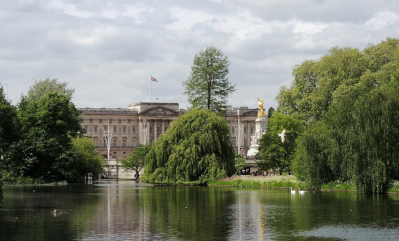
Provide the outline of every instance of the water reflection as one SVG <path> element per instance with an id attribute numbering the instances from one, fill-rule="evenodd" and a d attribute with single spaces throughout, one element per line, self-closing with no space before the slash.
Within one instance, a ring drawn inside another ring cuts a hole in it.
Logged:
<path id="1" fill-rule="evenodd" d="M 391 240 L 399 236 L 399 201 L 398 196 L 361 195 L 354 193 L 319 193 L 291 194 L 289 190 L 271 190 L 216 187 L 152 187 L 148 185 L 132 182 L 103 182 L 90 185 L 70 185 L 59 187 L 42 186 L 38 187 L 5 187 L 4 207 L 0 211 L 0 240 L 342 240 L 355 240 L 360 239 L 371 240 L 376 237 L 380 240 Z M 63 210 L 55 215 L 54 210 Z"/>

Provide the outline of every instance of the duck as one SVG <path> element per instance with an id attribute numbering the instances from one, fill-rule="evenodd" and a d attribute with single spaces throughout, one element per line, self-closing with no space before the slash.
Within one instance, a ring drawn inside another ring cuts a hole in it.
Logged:
<path id="1" fill-rule="evenodd" d="M 302 194 L 306 193 L 305 192 L 304 190 L 300 190 L 299 188 L 299 193 Z"/>
<path id="2" fill-rule="evenodd" d="M 291 188 L 291 194 L 295 194 L 296 193 L 296 189 L 295 191 L 291 186 L 290 190 Z"/>
<path id="3" fill-rule="evenodd" d="M 58 214 L 62 214 L 62 210 L 58 209 L 54 209 L 53 212 L 53 214 L 57 215 Z"/>

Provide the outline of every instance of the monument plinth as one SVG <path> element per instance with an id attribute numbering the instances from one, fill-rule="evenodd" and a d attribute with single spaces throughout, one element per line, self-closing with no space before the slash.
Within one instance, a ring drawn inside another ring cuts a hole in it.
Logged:
<path id="1" fill-rule="evenodd" d="M 266 116 L 265 112 L 263 108 L 263 104 L 264 100 L 260 100 L 258 97 L 258 104 L 260 109 L 258 112 L 258 117 L 255 122 L 255 127 L 256 127 L 254 135 L 251 136 L 252 139 L 250 148 L 247 153 L 247 157 L 255 157 L 257 153 L 258 155 L 259 149 L 260 140 L 262 136 L 262 135 L 266 133 L 267 130 L 268 120 Z"/>

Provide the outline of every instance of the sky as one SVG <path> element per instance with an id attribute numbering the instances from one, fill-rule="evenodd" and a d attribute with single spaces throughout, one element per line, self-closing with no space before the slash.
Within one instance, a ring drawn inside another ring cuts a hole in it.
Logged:
<path id="1" fill-rule="evenodd" d="M 0 83 L 4 88 L 7 97 L 15 106 L 35 81 L 47 78 L 56 78 L 75 90 L 73 101 L 78 108 L 127 108 L 129 104 L 150 101 L 152 83 L 152 102 L 178 102 L 181 108 L 190 107 L 182 82 L 189 78 L 195 54 L 211 46 L 218 48 L 227 56 L 230 62 L 228 79 L 231 83 L 236 85 L 236 91 L 229 97 L 228 104 L 237 107 L 257 108 L 257 97 L 264 99 L 264 108 L 277 107 L 276 97 L 281 86 L 290 86 L 293 79 L 291 70 L 308 59 L 318 60 L 334 46 L 363 49 L 370 44 L 377 44 L 388 38 L 399 38 L 399 3 L 395 0 L 283 0 L 145 0 L 140 1 L 128 0 L 0 0 Z M 151 83 L 151 75 L 159 81 Z"/>

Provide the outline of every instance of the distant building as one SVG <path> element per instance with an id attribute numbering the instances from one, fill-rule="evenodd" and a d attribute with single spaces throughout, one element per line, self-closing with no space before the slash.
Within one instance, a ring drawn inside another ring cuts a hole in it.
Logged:
<path id="1" fill-rule="evenodd" d="M 85 135 L 91 137 L 97 148 L 100 154 L 107 158 L 107 135 L 111 136 L 110 140 L 110 159 L 120 160 L 128 157 L 137 146 L 141 144 L 150 144 L 156 142 L 160 135 L 164 133 L 179 116 L 188 110 L 179 109 L 179 103 L 139 102 L 140 103 L 130 104 L 128 108 L 83 108 L 77 109 L 82 113 L 83 117 L 82 126 L 86 131 Z M 251 140 L 250 136 L 254 134 L 255 130 L 255 120 L 257 117 L 258 109 L 248 109 L 248 107 L 233 108 L 227 105 L 225 117 L 230 127 L 231 137 L 232 144 L 237 152 L 238 144 L 240 143 L 241 148 L 240 153 L 245 156 L 249 148 Z M 240 142 L 238 139 L 238 119 L 240 119 L 241 125 L 241 135 Z"/>

